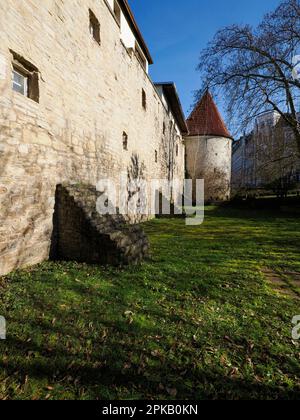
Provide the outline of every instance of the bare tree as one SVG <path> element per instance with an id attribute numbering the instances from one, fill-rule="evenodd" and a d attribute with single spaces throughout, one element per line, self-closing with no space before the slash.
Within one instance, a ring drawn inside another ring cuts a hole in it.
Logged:
<path id="1" fill-rule="evenodd" d="M 258 187 L 263 187 L 267 190 L 269 189 L 274 190 L 274 186 L 282 191 L 287 191 L 296 188 L 296 183 L 294 180 L 297 174 L 299 167 L 299 161 L 297 158 L 297 152 L 293 134 L 291 129 L 282 118 L 281 118 L 274 127 L 265 126 L 259 130 L 257 130 L 252 134 L 254 143 L 256 178 L 259 183 Z"/>
<path id="2" fill-rule="evenodd" d="M 208 87 L 213 90 L 221 92 L 226 101 L 228 117 L 238 130 L 247 131 L 253 123 L 255 117 L 265 111 L 276 110 L 293 130 L 297 144 L 297 152 L 300 157 L 300 125 L 297 118 L 300 96 L 300 77 L 295 70 L 296 63 L 295 58 L 300 47 L 300 0 L 284 0 L 275 11 L 265 16 L 259 27 L 232 25 L 217 32 L 213 40 L 201 54 L 200 59 L 199 69 L 203 76 L 203 88 L 199 94 Z"/>

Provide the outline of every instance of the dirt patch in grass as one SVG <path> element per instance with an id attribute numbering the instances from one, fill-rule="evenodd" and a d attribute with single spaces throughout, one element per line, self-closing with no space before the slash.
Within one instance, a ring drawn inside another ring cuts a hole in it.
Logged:
<path id="1" fill-rule="evenodd" d="M 296 273 L 285 272 L 281 276 L 273 270 L 265 267 L 262 271 L 266 278 L 269 285 L 271 285 L 274 291 L 288 297 L 298 300 L 300 300 L 300 293 L 296 290 L 300 285 L 300 280 L 296 280 L 300 274 Z"/>

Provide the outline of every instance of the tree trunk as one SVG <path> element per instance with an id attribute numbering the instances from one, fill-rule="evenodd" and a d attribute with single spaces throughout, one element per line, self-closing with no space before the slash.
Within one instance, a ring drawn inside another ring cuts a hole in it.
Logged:
<path id="1" fill-rule="evenodd" d="M 294 130 L 296 142 L 297 144 L 297 155 L 299 160 L 300 158 L 300 122 L 297 123 L 297 128 Z"/>

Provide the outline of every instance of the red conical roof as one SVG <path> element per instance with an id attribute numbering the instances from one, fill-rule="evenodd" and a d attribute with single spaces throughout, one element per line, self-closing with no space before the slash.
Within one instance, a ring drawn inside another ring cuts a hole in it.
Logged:
<path id="1" fill-rule="evenodd" d="M 222 137 L 231 138 L 231 136 L 224 122 L 212 97 L 209 91 L 207 91 L 202 98 L 198 103 L 188 119 L 187 120 L 187 124 L 189 131 L 189 136 L 198 136 L 196 135 L 205 136 L 218 136 Z"/>

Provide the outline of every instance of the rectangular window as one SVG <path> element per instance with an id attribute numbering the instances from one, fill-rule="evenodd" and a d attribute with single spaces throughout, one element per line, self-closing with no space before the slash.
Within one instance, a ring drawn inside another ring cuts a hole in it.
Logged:
<path id="1" fill-rule="evenodd" d="M 27 97 L 28 95 L 28 76 L 21 74 L 21 72 L 15 69 L 13 69 L 13 90 Z"/>
<path id="2" fill-rule="evenodd" d="M 121 24 L 121 10 L 117 0 L 114 0 L 114 15 L 119 25 Z"/>
<path id="3" fill-rule="evenodd" d="M 26 60 L 17 54 L 11 51 L 13 56 L 12 67 L 12 90 L 36 102 L 39 102 L 39 73 L 37 68 Z"/>
<path id="4" fill-rule="evenodd" d="M 155 163 L 159 162 L 158 161 L 158 153 L 156 149 L 155 151 Z"/>
<path id="5" fill-rule="evenodd" d="M 89 10 L 89 17 L 90 21 L 89 26 L 89 30 L 91 35 L 98 44 L 100 45 L 101 41 L 100 34 L 100 24 L 97 18 L 93 12 L 91 11 L 93 10 Z"/>

